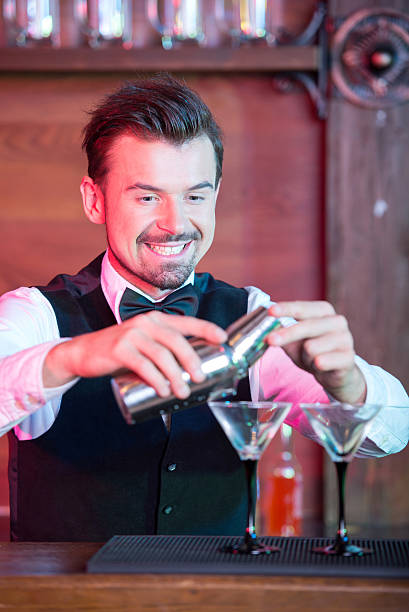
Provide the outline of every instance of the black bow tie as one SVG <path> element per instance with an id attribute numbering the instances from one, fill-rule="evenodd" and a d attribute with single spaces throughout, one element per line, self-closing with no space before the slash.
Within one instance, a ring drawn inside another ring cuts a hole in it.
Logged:
<path id="1" fill-rule="evenodd" d="M 133 290 L 126 288 L 119 305 L 119 312 L 121 320 L 125 320 L 135 315 L 154 310 L 158 310 L 165 313 L 182 315 L 195 316 L 198 309 L 198 296 L 192 284 L 189 284 L 171 293 L 163 300 L 159 302 L 152 302 Z"/>

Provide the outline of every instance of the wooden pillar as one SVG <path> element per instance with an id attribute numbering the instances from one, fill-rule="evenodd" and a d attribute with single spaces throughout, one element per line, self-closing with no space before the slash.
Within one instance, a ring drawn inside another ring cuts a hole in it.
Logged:
<path id="1" fill-rule="evenodd" d="M 356 352 L 371 363 L 382 366 L 407 385 L 409 381 L 409 311 L 408 292 L 409 270 L 408 247 L 409 223 L 408 205 L 409 175 L 407 171 L 409 155 L 409 103 L 384 110 L 368 109 L 353 105 L 333 92 L 330 100 L 327 127 L 327 186 L 326 190 L 327 258 L 327 296 L 339 312 L 347 316 L 354 336 Z M 403 476 L 408 470 L 409 452 L 385 459 L 353 462 L 347 481 L 348 487 L 347 507 L 352 522 L 393 525 L 397 528 L 409 523 L 409 497 L 407 484 L 403 485 Z M 380 2 L 366 0 L 331 0 L 328 7 L 333 18 L 344 17 L 362 8 L 383 7 L 409 13 L 409 4 L 403 0 Z M 335 504 L 330 502 L 330 517 L 335 518 Z M 328 497 L 335 500 L 335 491 L 331 485 Z M 327 483 L 335 479 L 331 471 Z"/>

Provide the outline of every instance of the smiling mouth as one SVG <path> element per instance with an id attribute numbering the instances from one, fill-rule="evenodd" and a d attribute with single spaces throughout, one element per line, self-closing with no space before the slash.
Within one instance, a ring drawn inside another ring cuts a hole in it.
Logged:
<path id="1" fill-rule="evenodd" d="M 173 244 L 172 246 L 168 245 L 160 244 L 144 243 L 151 251 L 159 255 L 164 256 L 171 256 L 178 255 L 188 248 L 188 247 L 193 241 L 189 241 L 189 242 L 177 245 Z"/>

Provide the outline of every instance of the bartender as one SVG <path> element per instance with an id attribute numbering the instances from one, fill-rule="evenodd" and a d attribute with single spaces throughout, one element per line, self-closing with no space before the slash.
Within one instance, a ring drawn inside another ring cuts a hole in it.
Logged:
<path id="1" fill-rule="evenodd" d="M 12 540 L 104 541 L 115 534 L 239 534 L 245 524 L 247 497 L 243 465 L 206 405 L 174 415 L 170 426 L 159 418 L 130 427 L 124 423 L 110 389 L 110 376 L 129 368 L 165 398 L 171 391 L 180 399 L 190 393 L 181 375 L 184 368 L 197 383 L 203 379 L 199 361 L 185 337 L 195 335 L 215 344 L 226 340 L 225 327 L 262 304 L 283 321 L 284 327 L 268 336 L 269 349 L 250 371 L 249 379 L 240 386 L 238 399 L 269 399 L 294 402 L 287 422 L 306 435 L 312 434 L 298 407 L 299 402 L 329 401 L 329 397 L 352 403 L 364 401 L 393 405 L 409 404 L 401 383 L 379 367 L 371 366 L 354 354 L 353 341 L 346 319 L 325 302 L 289 302 L 274 304 L 264 292 L 254 287 L 236 288 L 205 273 L 195 273 L 196 266 L 212 244 L 215 226 L 215 207 L 221 185 L 223 152 L 220 130 L 204 101 L 186 85 L 166 75 L 129 82 L 103 100 L 94 110 L 84 130 L 83 146 L 88 158 L 88 175 L 81 180 L 81 192 L 85 214 L 92 223 L 105 224 L 108 249 L 74 276 L 59 275 L 45 287 L 18 288 L 0 298 L 0 433 L 8 432 L 10 445 L 9 472 Z M 375 419 L 360 451 L 361 455 L 381 455 L 401 450 L 407 441 L 402 433 L 408 426 L 393 408 L 384 408 Z"/>

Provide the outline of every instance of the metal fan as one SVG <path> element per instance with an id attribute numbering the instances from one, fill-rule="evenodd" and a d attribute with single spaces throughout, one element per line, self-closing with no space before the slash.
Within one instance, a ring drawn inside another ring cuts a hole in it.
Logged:
<path id="1" fill-rule="evenodd" d="M 346 19 L 335 33 L 332 48 L 332 75 L 334 83 L 343 96 L 353 103 L 369 108 L 386 108 L 409 100 L 409 15 L 388 9 L 375 8 L 358 11 Z"/>

